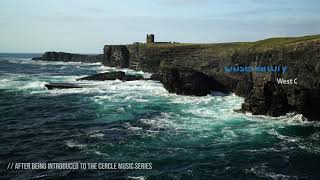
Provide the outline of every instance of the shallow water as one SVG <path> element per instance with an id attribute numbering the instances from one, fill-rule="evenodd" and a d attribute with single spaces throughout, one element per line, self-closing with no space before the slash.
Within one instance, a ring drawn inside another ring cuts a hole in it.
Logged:
<path id="1" fill-rule="evenodd" d="M 50 82 L 66 82 L 79 83 L 75 79 L 100 72 L 111 71 L 117 69 L 105 67 L 98 64 L 34 61 L 30 60 L 36 54 L 0 54 L 0 129 L 1 133 L 0 146 L 1 173 L 3 178 L 14 177 L 18 179 L 33 178 L 56 178 L 61 176 L 94 178 L 121 177 L 141 179 L 301 179 L 320 179 L 320 173 L 318 167 L 320 160 L 320 124 L 313 122 L 303 122 L 300 114 L 291 114 L 277 118 L 237 113 L 232 109 L 239 109 L 244 99 L 233 94 L 227 95 L 216 93 L 203 97 L 181 96 L 168 93 L 158 81 L 138 81 L 122 82 L 117 80 L 104 82 L 84 81 L 80 83 L 91 86 L 83 89 L 47 90 L 43 85 Z M 152 162 L 152 170 L 30 170 L 5 170 L 8 162 Z M 130 74 L 141 74 L 147 77 L 151 74 L 125 69 L 120 69 Z"/>

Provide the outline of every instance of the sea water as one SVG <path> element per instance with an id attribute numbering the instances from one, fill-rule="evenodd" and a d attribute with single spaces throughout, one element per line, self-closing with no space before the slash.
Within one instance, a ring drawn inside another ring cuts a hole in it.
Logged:
<path id="1" fill-rule="evenodd" d="M 168 93 L 160 82 L 148 80 L 143 80 L 124 82 L 118 80 L 112 81 L 75 81 L 79 78 L 101 72 L 120 70 L 130 74 L 138 74 L 149 77 L 148 73 L 134 71 L 129 69 L 117 69 L 103 66 L 99 63 L 91 64 L 72 62 L 51 62 L 30 60 L 38 54 L 0 54 L 0 160 L 2 177 L 22 179 L 35 178 L 57 178 L 65 176 L 72 178 L 83 177 L 87 179 L 104 178 L 151 179 L 314 179 L 320 179 L 320 124 L 315 122 L 304 122 L 301 114 L 290 114 L 276 118 L 238 113 L 233 110 L 240 108 L 245 99 L 232 94 L 213 93 L 204 97 L 184 96 Z M 152 163 L 152 169 L 136 170 L 6 170 L 7 164 L 18 162 L 109 162 L 134 163 L 139 162 Z M 77 89 L 47 90 L 44 85 L 52 82 L 85 83 L 87 88 Z"/>

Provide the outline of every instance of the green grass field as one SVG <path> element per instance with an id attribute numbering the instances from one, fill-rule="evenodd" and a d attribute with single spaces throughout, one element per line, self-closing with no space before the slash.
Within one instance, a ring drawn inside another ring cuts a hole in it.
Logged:
<path id="1" fill-rule="evenodd" d="M 193 48 L 191 47 L 200 48 L 213 48 L 213 47 L 217 48 L 221 47 L 222 48 L 254 48 L 258 49 L 271 48 L 279 46 L 291 45 L 297 43 L 312 41 L 316 40 L 320 40 L 320 35 L 309 35 L 311 36 L 295 37 L 282 37 L 272 38 L 261 40 L 254 42 L 240 42 L 218 43 L 210 43 L 206 44 L 196 43 L 164 43 L 156 44 L 158 43 L 144 44 L 139 44 L 139 46 L 144 46 L 147 48 L 161 48 L 180 47 L 186 47 Z"/>

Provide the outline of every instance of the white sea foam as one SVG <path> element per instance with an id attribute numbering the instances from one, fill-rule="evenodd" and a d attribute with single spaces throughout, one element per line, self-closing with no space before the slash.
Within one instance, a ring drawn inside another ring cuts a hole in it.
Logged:
<path id="1" fill-rule="evenodd" d="M 152 118 L 142 119 L 140 121 L 145 124 L 151 125 L 154 129 L 159 129 L 157 128 L 165 129 L 172 128 L 179 129 L 179 125 L 174 123 L 172 120 L 172 113 L 167 113 L 163 112 L 159 114 L 161 115 Z"/>
<path id="2" fill-rule="evenodd" d="M 67 94 L 80 93 L 89 94 L 93 93 L 97 94 L 110 93 L 119 94 L 115 97 L 119 97 L 127 95 L 127 100 L 132 99 L 138 102 L 145 102 L 149 101 L 141 96 L 135 94 L 134 91 L 142 92 L 137 94 L 149 93 L 147 91 L 157 91 L 157 89 L 153 88 L 154 85 L 159 86 L 159 84 L 151 81 L 146 82 L 144 81 L 139 81 L 123 82 L 118 80 L 114 81 L 105 81 L 101 82 L 95 81 L 83 81 L 79 82 L 75 80 L 86 76 L 87 75 L 77 76 L 53 76 L 42 74 L 32 76 L 21 74 L 13 74 L 7 73 L 6 79 L 0 79 L 1 84 L 0 85 L 0 89 L 23 90 L 27 90 L 31 93 L 38 93 L 54 95 Z M 140 71 L 136 71 L 129 69 L 120 69 L 109 67 L 102 66 L 101 63 L 93 63 L 71 62 L 47 61 L 36 61 L 20 59 L 7 59 L 12 63 L 26 64 L 49 65 L 63 65 L 57 68 L 63 69 L 69 66 L 75 68 L 86 69 L 86 70 L 90 69 L 98 72 L 115 71 L 122 71 L 128 74 L 137 74 L 142 75 L 145 77 L 149 77 L 151 74 Z M 62 82 L 80 84 L 85 86 L 85 88 L 77 89 L 63 89 L 50 91 L 46 90 L 44 85 L 51 82 L 57 83 Z M 126 93 L 121 95 L 122 94 L 118 92 Z"/>
<path id="3" fill-rule="evenodd" d="M 248 174 L 252 173 L 259 177 L 271 179 L 277 180 L 282 179 L 298 179 L 298 177 L 296 176 L 286 175 L 277 173 L 270 171 L 266 165 L 265 164 L 261 164 L 263 165 L 256 166 L 249 169 L 245 169 L 244 172 Z"/>
<path id="4" fill-rule="evenodd" d="M 252 113 L 246 113 L 242 116 L 248 120 L 254 122 L 263 124 L 271 126 L 284 127 L 282 126 L 293 125 L 309 126 L 320 127 L 320 122 L 316 121 L 307 121 L 306 118 L 304 118 L 302 114 L 291 113 L 287 113 L 287 114 L 282 116 L 276 117 L 267 116 L 263 115 L 252 115 Z"/>
<path id="5" fill-rule="evenodd" d="M 158 82 L 149 80 L 147 81 L 143 80 L 123 82 L 118 80 L 114 81 L 76 81 L 76 79 L 85 76 L 52 76 L 48 75 L 44 76 L 32 76 L 21 74 L 15 74 L 7 73 L 5 78 L 0 80 L 0 89 L 7 89 L 26 90 L 32 93 L 38 93 L 48 95 L 73 94 L 75 93 L 86 94 L 97 94 L 91 98 L 91 99 L 98 104 L 104 105 L 102 104 L 109 102 L 129 102 L 148 103 L 153 101 L 153 99 L 162 99 L 168 103 L 179 106 L 184 106 L 181 112 L 193 115 L 193 117 L 185 119 L 184 125 L 177 122 L 178 126 L 183 126 L 187 127 L 189 125 L 199 128 L 199 127 L 206 128 L 207 124 L 224 124 L 220 121 L 226 121 L 239 117 L 257 123 L 261 123 L 270 126 L 275 126 L 293 124 L 314 125 L 319 126 L 319 123 L 313 122 L 305 122 L 301 114 L 294 114 L 290 113 L 285 116 L 278 117 L 260 116 L 253 115 L 249 113 L 243 114 L 234 112 L 233 109 L 240 109 L 244 99 L 233 94 L 230 95 L 216 96 L 217 94 L 202 97 L 190 96 L 182 96 L 168 93 L 164 88 L 162 84 Z M 80 83 L 86 86 L 86 88 L 74 89 L 48 90 L 43 86 L 50 82 L 61 82 Z M 253 126 L 248 131 L 248 133 L 256 133 L 257 127 Z M 124 112 L 125 109 L 119 108 L 118 112 Z"/>
<path id="6" fill-rule="evenodd" d="M 105 153 L 99 152 L 101 151 L 94 150 L 94 154 L 102 156 L 110 156 Z"/>
<path id="7" fill-rule="evenodd" d="M 235 131 L 231 129 L 233 128 L 228 127 L 224 128 L 221 130 L 221 134 L 222 133 L 224 137 L 222 138 L 227 139 L 232 139 L 238 137 L 238 136 L 235 132 Z"/>
<path id="8" fill-rule="evenodd" d="M 283 135 L 278 132 L 274 129 L 270 129 L 272 130 L 268 130 L 268 134 L 274 135 L 275 136 L 279 139 L 282 140 L 282 144 L 281 145 L 286 148 L 288 143 L 292 143 L 296 145 L 301 149 L 302 149 L 311 153 L 320 153 L 320 148 L 314 145 L 313 141 L 318 141 L 318 139 L 314 140 L 312 137 L 312 136 L 308 138 L 302 138 L 294 136 L 289 136 Z"/>
<path id="9" fill-rule="evenodd" d="M 104 137 L 104 134 L 100 133 L 95 133 L 97 134 L 91 134 L 90 137 L 95 138 L 100 138 Z"/>
<path id="10" fill-rule="evenodd" d="M 48 91 L 45 87 L 45 84 L 47 84 L 50 82 L 59 82 L 63 81 L 72 82 L 76 82 L 75 79 L 79 76 L 56 76 L 40 75 L 36 75 L 16 74 L 7 73 L 5 74 L 5 78 L 1 79 L 0 80 L 0 89 L 28 91 L 31 93 L 45 93 Z"/>
<path id="11" fill-rule="evenodd" d="M 134 131 L 142 130 L 142 128 L 140 127 L 134 126 L 129 123 L 125 123 L 124 126 L 128 129 Z"/>
<path id="12" fill-rule="evenodd" d="M 298 137 L 296 137 L 286 136 L 279 133 L 274 129 L 270 129 L 269 131 L 268 129 L 268 134 L 274 135 L 275 136 L 279 139 L 289 142 L 295 143 L 301 141 L 302 139 Z"/>
<path id="13" fill-rule="evenodd" d="M 314 122 L 304 122 L 301 114 L 288 114 L 284 116 L 274 118 L 267 116 L 256 116 L 249 113 L 243 114 L 234 112 L 234 109 L 240 109 L 244 99 L 233 94 L 228 95 L 215 92 L 203 97 L 191 96 L 182 96 L 168 93 L 164 88 L 162 84 L 156 81 L 147 80 L 143 80 L 123 82 L 119 80 L 111 81 L 77 81 L 75 80 L 86 75 L 76 76 L 58 76 L 42 75 L 32 76 L 21 74 L 13 74 L 7 73 L 6 78 L 0 80 L 0 89 L 12 89 L 29 91 L 31 93 L 53 96 L 64 94 L 94 94 L 90 99 L 101 107 L 102 115 L 104 109 L 108 110 L 108 104 L 117 103 L 126 103 L 127 107 L 121 106 L 115 108 L 115 112 L 124 113 L 129 109 L 136 108 L 131 106 L 131 103 L 147 104 L 156 101 L 163 101 L 164 105 L 180 108 L 181 109 L 171 112 L 163 112 L 158 116 L 150 118 L 141 119 L 141 123 L 149 124 L 153 129 L 162 128 L 173 130 L 179 132 L 185 131 L 196 132 L 203 132 L 200 136 L 205 137 L 211 136 L 209 132 L 215 132 L 224 134 L 223 139 L 228 139 L 237 138 L 238 134 L 237 129 L 229 129 L 228 124 L 235 124 L 245 122 L 253 122 L 246 124 L 245 133 L 249 135 L 255 135 L 265 131 L 273 127 L 280 127 L 293 124 L 312 125 L 320 125 Z M 74 62 L 56 62 L 34 61 L 22 61 L 21 59 L 20 63 L 32 63 L 44 65 L 50 64 L 55 65 L 71 66 L 79 68 L 90 69 L 100 72 L 119 70 L 126 72 L 128 74 L 140 74 L 146 76 L 151 76 L 149 74 L 128 69 L 119 69 L 101 66 L 99 63 L 94 64 L 90 64 Z M 73 89 L 67 89 L 47 90 L 44 85 L 50 82 L 66 82 L 80 84 L 85 86 L 85 88 Z M 127 127 L 131 130 L 138 130 L 142 127 Z M 217 127 L 222 127 L 227 126 L 227 128 L 217 129 Z"/>
<path id="14" fill-rule="evenodd" d="M 136 180 L 145 180 L 145 177 L 143 176 L 136 176 L 138 177 L 131 176 L 126 177 L 129 179 Z"/>
<path id="15" fill-rule="evenodd" d="M 69 140 L 68 142 L 67 140 L 65 144 L 67 144 L 65 145 L 71 148 L 77 148 L 82 149 L 86 147 L 87 147 L 87 145 L 78 143 L 72 140 Z"/>
<path id="16" fill-rule="evenodd" d="M 47 83 L 44 81 L 40 81 L 35 78 L 31 77 L 24 76 L 20 75 L 14 75 L 8 74 L 5 79 L 0 79 L 0 89 L 7 89 L 26 90 L 41 90 L 45 89 L 43 85 Z M 30 81 L 25 79 L 29 79 L 30 77 Z"/>
<path id="17" fill-rule="evenodd" d="M 112 103 L 133 101 L 143 103 L 153 102 L 154 98 L 165 100 L 165 102 L 174 106 L 184 106 L 180 111 L 170 113 L 166 112 L 162 112 L 159 116 L 139 120 L 143 123 L 151 125 L 154 129 L 159 128 L 163 128 L 178 131 L 191 131 L 205 132 L 204 136 L 211 136 L 206 132 L 209 132 L 220 126 L 226 126 L 226 123 L 240 123 L 248 120 L 255 123 L 247 124 L 243 133 L 247 133 L 249 135 L 256 135 L 273 126 L 279 126 L 278 121 L 286 124 L 303 123 L 301 115 L 291 114 L 276 118 L 271 118 L 275 121 L 270 121 L 270 117 L 266 116 L 256 116 L 249 114 L 245 114 L 234 112 L 234 109 L 240 109 L 244 99 L 233 94 L 229 95 L 217 96 L 208 95 L 203 97 L 189 96 L 182 96 L 168 93 L 159 82 L 152 81 L 134 81 L 130 82 L 118 82 L 114 84 L 111 83 L 102 85 L 109 94 L 105 95 L 97 95 L 92 98 L 95 102 L 101 105 Z M 219 132 L 225 134 L 224 139 L 237 138 L 237 133 L 230 129 L 223 129 Z M 124 108 L 120 106 L 119 112 L 125 112 Z M 131 130 L 138 130 L 140 127 L 132 127 Z"/>
<path id="18" fill-rule="evenodd" d="M 31 58 L 17 58 L 19 59 L 12 57 L 1 57 L 1 60 L 7 60 L 8 62 L 15 63 L 19 63 L 23 61 L 31 61 Z"/>
<path id="19" fill-rule="evenodd" d="M 74 65 L 72 66 L 79 65 L 101 65 L 101 63 L 97 62 L 98 63 L 93 63 L 77 62 L 71 62 L 55 61 L 51 61 L 35 60 L 31 60 L 31 58 L 18 58 L 20 59 L 13 58 L 9 58 L 11 59 L 7 59 L 10 63 L 23 64 L 27 64 L 44 65 Z"/>
<path id="20" fill-rule="evenodd" d="M 45 89 L 45 84 L 47 84 L 47 82 L 39 81 L 33 81 L 35 82 L 31 82 L 27 83 L 24 85 L 18 88 L 18 89 L 27 90 L 37 90 L 41 89 L 39 90 Z"/>

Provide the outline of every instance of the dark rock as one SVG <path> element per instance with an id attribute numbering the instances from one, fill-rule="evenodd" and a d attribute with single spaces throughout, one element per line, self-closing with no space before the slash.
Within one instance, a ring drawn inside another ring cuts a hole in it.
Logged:
<path id="1" fill-rule="evenodd" d="M 265 84 L 263 84 L 260 86 L 255 86 L 248 98 L 246 98 L 245 102 L 242 106 L 242 110 L 251 112 L 255 115 L 262 114 L 273 116 L 278 116 L 286 114 L 286 113 L 294 110 L 292 106 L 290 104 L 289 106 L 287 95 L 282 87 L 278 84 L 270 81 Z"/>
<path id="2" fill-rule="evenodd" d="M 228 92 L 228 91 L 224 86 L 208 76 L 202 73 L 191 69 L 185 68 L 167 67 L 162 67 L 160 73 L 155 76 L 151 77 L 155 79 L 160 79 L 166 89 L 171 93 L 175 93 L 185 95 L 189 95 L 204 96 L 208 94 L 212 91 Z"/>
<path id="3" fill-rule="evenodd" d="M 113 80 L 120 79 L 118 80 L 127 81 L 142 80 L 144 79 L 143 76 L 139 75 L 126 75 L 125 72 L 119 71 L 115 71 L 113 72 L 108 72 L 95 74 L 93 75 L 78 79 L 76 80 L 94 80 L 98 81 Z"/>
<path id="4" fill-rule="evenodd" d="M 160 80 L 168 91 L 180 94 L 193 95 L 205 95 L 211 90 L 227 92 L 234 92 L 238 95 L 246 98 L 245 102 L 242 107 L 242 111 L 249 111 L 258 114 L 275 116 L 284 115 L 288 112 L 293 111 L 301 113 L 310 120 L 320 120 L 317 108 L 319 104 L 320 74 L 320 35 L 296 38 L 281 38 L 265 40 L 251 43 L 234 43 L 212 44 L 203 45 L 199 44 L 187 45 L 180 44 L 162 45 L 152 44 L 116 45 L 108 45 L 104 47 L 104 54 L 98 58 L 104 65 L 125 68 L 131 68 L 137 70 L 154 73 L 150 79 L 156 80 Z M 224 72 L 224 66 L 237 66 L 235 65 L 254 66 L 271 66 L 280 65 L 288 67 L 288 73 L 228 73 Z M 45 60 L 57 60 L 72 61 L 80 58 L 66 54 L 47 53 L 41 58 Z M 283 78 L 287 79 L 298 78 L 299 85 L 279 85 L 276 81 L 277 78 Z M 167 67 L 162 67 L 162 61 L 171 65 Z"/>
<path id="5" fill-rule="evenodd" d="M 131 81 L 140 80 L 144 80 L 144 77 L 140 75 L 126 75 L 121 79 L 119 80 L 126 81 Z"/>
<path id="6" fill-rule="evenodd" d="M 33 58 L 31 59 L 33 60 L 42 60 L 42 57 L 35 57 Z"/>
<path id="7" fill-rule="evenodd" d="M 161 81 L 161 77 L 162 78 L 160 73 L 153 73 L 150 78 L 150 80 Z"/>
<path id="8" fill-rule="evenodd" d="M 303 101 L 301 107 L 302 105 L 302 112 L 301 112 L 304 116 L 310 120 L 315 120 L 320 121 L 320 109 L 319 111 L 320 103 L 320 89 L 314 89 L 310 90 L 307 90 L 303 91 Z"/>
<path id="9" fill-rule="evenodd" d="M 268 82 L 261 88 L 255 87 L 252 91 L 250 95 L 245 99 L 245 102 L 242 106 L 242 111 L 247 111 L 251 112 L 256 115 L 261 114 L 273 116 L 280 116 L 292 111 L 303 114 L 303 116 L 309 119 L 309 120 L 320 121 L 320 113 L 319 109 L 320 105 L 320 89 L 307 89 L 290 86 L 291 90 L 287 90 L 280 85 L 274 82 Z"/>
<path id="10" fill-rule="evenodd" d="M 104 48 L 104 53 L 103 60 L 102 64 L 108 66 L 123 68 L 128 68 L 129 66 L 129 61 L 130 57 L 129 52 L 126 46 L 124 45 L 106 45 Z"/>
<path id="11" fill-rule="evenodd" d="M 83 87 L 74 84 L 68 83 L 49 83 L 51 84 L 46 84 L 45 87 L 50 90 L 57 89 L 64 89 L 77 88 L 81 88 Z"/>
<path id="12" fill-rule="evenodd" d="M 76 54 L 61 52 L 46 52 L 40 57 L 31 58 L 34 60 L 54 61 L 75 62 L 80 62 L 91 63 L 102 62 L 103 58 L 103 55 L 88 55 Z"/>

